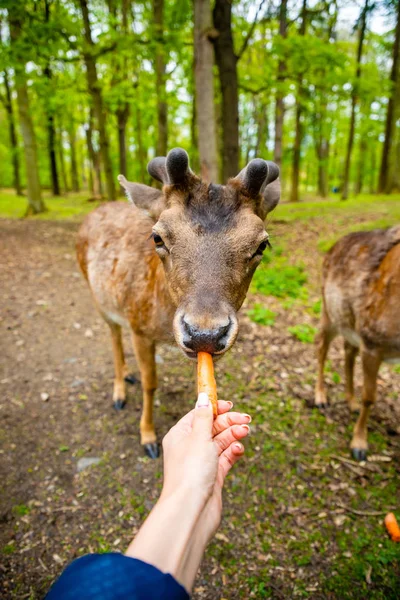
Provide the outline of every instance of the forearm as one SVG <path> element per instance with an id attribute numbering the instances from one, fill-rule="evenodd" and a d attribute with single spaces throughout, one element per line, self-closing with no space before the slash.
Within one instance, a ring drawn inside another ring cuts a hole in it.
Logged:
<path id="1" fill-rule="evenodd" d="M 197 543 L 196 526 L 203 507 L 202 502 L 191 492 L 181 490 L 169 496 L 162 496 L 153 509 L 127 550 L 126 555 L 136 558 L 153 565 L 163 572 L 169 573 L 189 591 L 193 584 L 205 547 L 200 538 Z"/>

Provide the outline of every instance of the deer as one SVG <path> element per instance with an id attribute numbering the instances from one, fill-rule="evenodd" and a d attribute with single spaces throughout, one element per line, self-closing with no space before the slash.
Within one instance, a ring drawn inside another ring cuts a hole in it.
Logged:
<path id="1" fill-rule="evenodd" d="M 76 245 L 78 262 L 90 289 L 96 308 L 110 328 L 113 352 L 115 377 L 113 391 L 114 409 L 122 410 L 126 402 L 126 384 L 136 381 L 127 370 L 122 342 L 122 327 L 130 328 L 135 358 L 140 372 L 143 396 L 143 404 L 140 422 L 140 438 L 146 454 L 153 459 L 160 455 L 153 419 L 153 400 L 157 385 L 155 350 L 157 344 L 175 342 L 186 357 L 195 361 L 199 351 L 209 352 L 217 360 L 233 346 L 238 333 L 238 312 L 246 296 L 253 274 L 270 242 L 264 220 L 280 201 L 279 168 L 275 163 L 255 158 L 224 186 L 203 181 L 190 169 L 188 153 L 181 148 L 174 148 L 164 157 L 156 157 L 148 163 L 148 173 L 163 186 L 161 190 L 142 184 L 130 182 L 121 174 L 117 179 L 125 191 L 129 202 L 112 202 L 101 205 L 86 217 L 79 230 Z"/>
<path id="2" fill-rule="evenodd" d="M 353 457 L 359 461 L 366 460 L 368 451 L 367 424 L 370 411 L 376 400 L 377 379 L 379 368 L 382 362 L 400 362 L 400 225 L 386 229 L 351 233 L 340 239 L 331 249 L 326 256 L 323 264 L 323 279 L 322 288 L 323 304 L 320 330 L 316 338 L 318 362 L 318 375 L 315 391 L 315 406 L 323 410 L 327 405 L 327 397 L 324 382 L 324 366 L 330 344 L 337 335 L 344 337 L 345 371 L 345 394 L 350 412 L 359 412 L 350 446 Z M 361 411 L 355 398 L 353 381 L 355 358 L 360 352 L 363 378 Z"/>

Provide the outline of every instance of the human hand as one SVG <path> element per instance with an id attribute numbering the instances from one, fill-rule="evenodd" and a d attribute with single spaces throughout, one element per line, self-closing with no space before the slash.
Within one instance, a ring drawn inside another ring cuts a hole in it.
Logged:
<path id="1" fill-rule="evenodd" d="M 206 546 L 219 525 L 222 509 L 222 490 L 225 478 L 231 468 L 244 452 L 243 446 L 238 440 L 243 439 L 249 432 L 248 423 L 252 420 L 248 415 L 236 412 L 229 412 L 232 407 L 232 402 L 218 401 L 218 417 L 214 421 L 212 407 L 206 394 L 200 394 L 195 408 L 178 422 L 168 433 L 163 440 L 164 456 L 164 484 L 160 498 L 127 550 L 126 554 L 152 564 L 164 572 L 170 573 L 190 592 Z"/>
<path id="2" fill-rule="evenodd" d="M 218 417 L 213 421 L 212 407 L 206 394 L 201 393 L 195 408 L 186 415 L 168 432 L 163 441 L 164 459 L 164 483 L 161 499 L 181 491 L 188 501 L 195 504 L 199 512 L 199 521 L 196 531 L 201 529 L 206 543 L 214 533 L 220 522 L 222 506 L 222 490 L 226 475 L 234 464 L 244 453 L 243 445 L 239 441 L 248 435 L 249 431 L 250 416 L 239 412 L 229 412 L 233 406 L 231 402 L 218 401 Z"/>

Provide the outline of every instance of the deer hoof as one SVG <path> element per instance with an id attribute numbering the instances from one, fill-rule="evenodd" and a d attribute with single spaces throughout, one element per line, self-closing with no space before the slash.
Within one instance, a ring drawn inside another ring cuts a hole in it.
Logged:
<path id="1" fill-rule="evenodd" d="M 361 461 L 365 461 L 367 457 L 367 450 L 364 449 L 352 448 L 352 455 L 354 459 L 355 460 L 361 462 Z"/>
<path id="2" fill-rule="evenodd" d="M 129 374 L 124 377 L 125 382 L 126 382 L 133 385 L 133 384 L 138 383 L 138 379 L 132 374 Z"/>
<path id="3" fill-rule="evenodd" d="M 117 411 L 122 411 L 126 404 L 126 400 L 124 399 L 119 399 L 114 401 L 113 408 Z"/>
<path id="4" fill-rule="evenodd" d="M 152 459 L 157 459 L 160 455 L 159 446 L 157 442 L 152 442 L 154 443 L 150 443 L 144 444 L 144 448 L 146 455 Z"/>

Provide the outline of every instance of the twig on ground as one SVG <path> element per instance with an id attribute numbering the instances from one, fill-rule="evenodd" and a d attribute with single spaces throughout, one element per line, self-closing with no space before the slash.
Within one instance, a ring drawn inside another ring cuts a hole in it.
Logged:
<path id="1" fill-rule="evenodd" d="M 392 510 L 396 510 L 396 507 L 388 507 L 387 510 L 383 511 L 364 511 L 353 509 L 339 502 L 337 505 L 345 510 L 354 514 L 358 516 L 363 516 L 370 517 L 386 515 L 388 511 Z"/>

